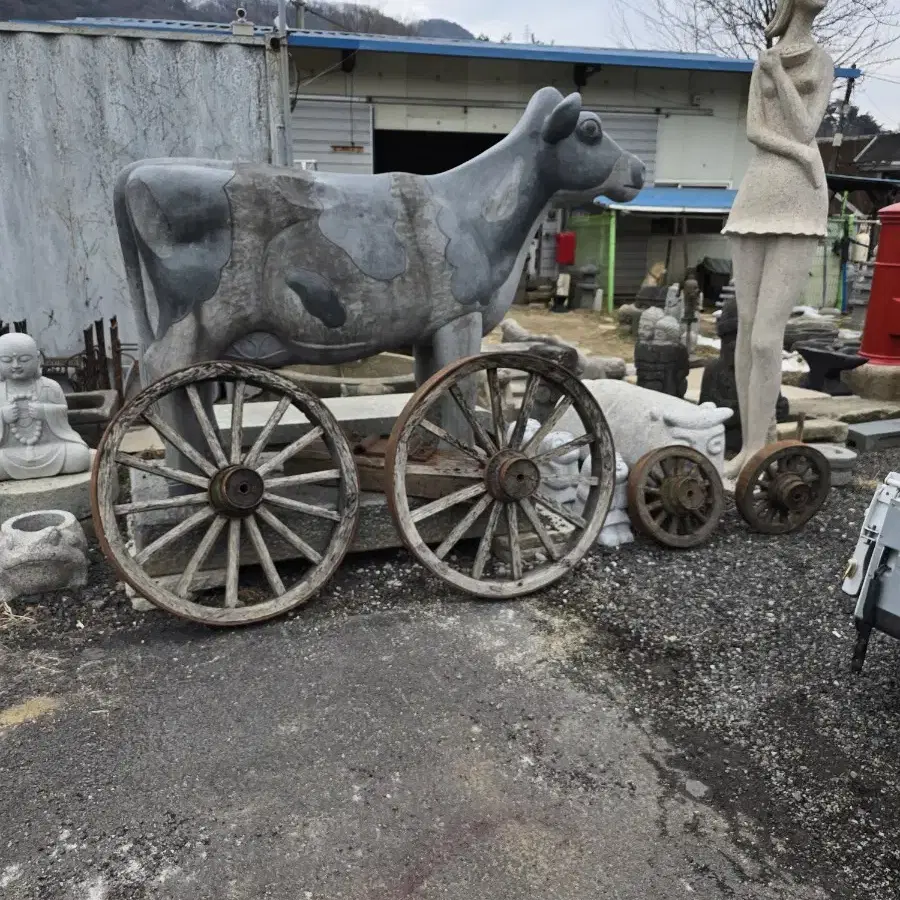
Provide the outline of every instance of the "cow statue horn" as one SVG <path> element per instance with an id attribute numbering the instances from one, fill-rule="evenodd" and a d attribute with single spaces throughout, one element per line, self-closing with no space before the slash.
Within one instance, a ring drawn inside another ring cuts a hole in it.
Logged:
<path id="1" fill-rule="evenodd" d="M 582 107 L 582 99 L 580 94 L 575 92 L 563 99 L 546 118 L 542 131 L 542 136 L 545 142 L 554 145 L 572 134 L 577 126 Z"/>

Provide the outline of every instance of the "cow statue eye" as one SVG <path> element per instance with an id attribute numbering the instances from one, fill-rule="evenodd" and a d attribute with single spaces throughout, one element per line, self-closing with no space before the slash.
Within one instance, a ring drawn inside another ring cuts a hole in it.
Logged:
<path id="1" fill-rule="evenodd" d="M 582 122 L 578 128 L 578 132 L 581 139 L 588 143 L 593 144 L 599 142 L 602 138 L 602 128 L 598 119 L 590 118 Z"/>

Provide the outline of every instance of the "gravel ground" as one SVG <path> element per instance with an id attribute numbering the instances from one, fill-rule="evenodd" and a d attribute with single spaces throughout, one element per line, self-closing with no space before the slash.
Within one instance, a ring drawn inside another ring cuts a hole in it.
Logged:
<path id="1" fill-rule="evenodd" d="M 751 534 L 732 508 L 710 544 L 692 551 L 673 552 L 644 541 L 615 552 L 597 552 L 582 563 L 574 576 L 522 605 L 544 617 L 550 612 L 565 653 L 559 669 L 585 693 L 613 694 L 636 722 L 665 738 L 675 749 L 675 765 L 696 779 L 696 791 L 745 835 L 747 822 L 759 824 L 747 853 L 772 861 L 799 881 L 822 885 L 838 900 L 894 900 L 900 893 L 900 784 L 896 749 L 900 744 L 900 643 L 875 635 L 861 677 L 848 671 L 854 636 L 849 600 L 839 591 L 840 578 L 876 484 L 893 467 L 900 467 L 900 454 L 890 451 L 862 456 L 853 486 L 834 490 L 824 511 L 801 533 L 780 538 Z M 43 663 L 124 636 L 127 642 L 195 639 L 207 632 L 162 615 L 133 613 L 106 564 L 95 550 L 89 587 L 79 597 L 57 597 L 42 605 L 12 608 L 32 620 L 0 623 L 0 709 L 40 691 Z M 348 560 L 326 591 L 296 617 L 312 624 L 406 608 L 411 614 L 449 606 L 464 614 L 468 606 L 400 552 Z M 36 663 L 23 669 L 23 657 Z"/>

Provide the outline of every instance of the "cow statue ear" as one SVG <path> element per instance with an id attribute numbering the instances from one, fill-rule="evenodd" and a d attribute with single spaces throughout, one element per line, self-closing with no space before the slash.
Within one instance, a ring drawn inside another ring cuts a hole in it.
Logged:
<path id="1" fill-rule="evenodd" d="M 582 106 L 582 99 L 579 93 L 575 92 L 563 99 L 546 118 L 542 131 L 543 140 L 550 144 L 556 144 L 573 133 L 577 125 Z"/>

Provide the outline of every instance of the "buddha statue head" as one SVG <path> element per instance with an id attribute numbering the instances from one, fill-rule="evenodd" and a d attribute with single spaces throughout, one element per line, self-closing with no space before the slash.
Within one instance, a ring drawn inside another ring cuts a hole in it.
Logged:
<path id="1" fill-rule="evenodd" d="M 22 333 L 8 333 L 0 336 L 0 380 L 4 381 L 28 383 L 36 381 L 41 375 L 40 353 L 36 342 L 29 335 Z"/>

